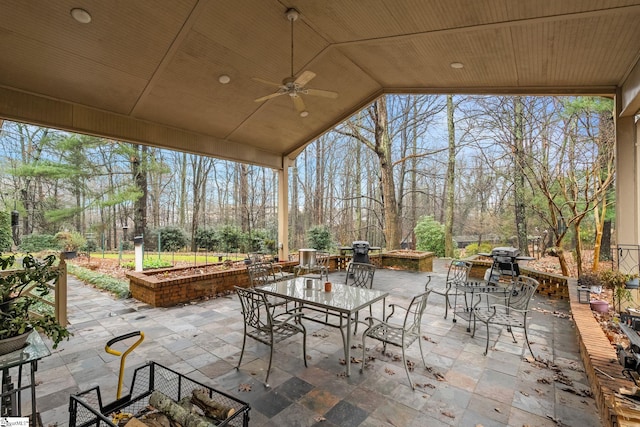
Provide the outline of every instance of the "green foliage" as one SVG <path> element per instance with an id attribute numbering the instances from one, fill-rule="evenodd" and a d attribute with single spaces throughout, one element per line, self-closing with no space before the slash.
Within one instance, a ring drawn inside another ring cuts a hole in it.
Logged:
<path id="1" fill-rule="evenodd" d="M 319 250 L 329 250 L 332 245 L 332 238 L 331 234 L 329 230 L 326 226 L 315 226 L 310 228 L 307 232 L 307 239 L 309 244 L 311 248 Z"/>
<path id="2" fill-rule="evenodd" d="M 598 274 L 590 273 L 583 273 L 578 279 L 578 285 L 588 287 L 598 287 L 603 286 L 603 282 Z"/>
<path id="3" fill-rule="evenodd" d="M 430 216 L 423 216 L 418 222 L 414 230 L 416 235 L 416 249 L 422 251 L 428 251 L 433 252 L 435 256 L 442 257 L 445 255 L 445 230 L 444 225 L 436 221 Z"/>
<path id="4" fill-rule="evenodd" d="M 58 243 L 58 249 L 65 251 L 76 251 L 87 244 L 86 239 L 82 235 L 77 232 L 64 231 L 56 233 L 55 237 Z"/>
<path id="5" fill-rule="evenodd" d="M 156 258 L 143 258 L 143 269 L 154 269 L 161 268 L 172 267 L 172 263 L 168 261 Z M 135 260 L 121 264 L 122 267 L 132 270 L 135 269 Z"/>
<path id="6" fill-rule="evenodd" d="M 117 279 L 107 275 L 103 274 L 68 263 L 67 266 L 68 272 L 74 276 L 85 282 L 95 286 L 100 289 L 110 292 L 121 298 L 128 298 L 130 293 L 129 290 L 128 282 Z"/>
<path id="7" fill-rule="evenodd" d="M 618 306 L 616 310 L 620 311 L 622 302 L 629 302 L 633 301 L 632 295 L 629 289 L 626 288 L 626 283 L 630 276 L 617 270 L 604 270 L 597 274 L 605 288 L 613 290 L 614 303 L 614 307 Z"/>
<path id="8" fill-rule="evenodd" d="M 219 248 L 220 244 L 220 240 L 217 230 L 208 226 L 207 228 L 200 228 L 196 231 L 195 238 L 196 244 L 198 248 L 203 248 L 209 251 L 213 251 Z"/>
<path id="9" fill-rule="evenodd" d="M 238 251 L 242 240 L 242 234 L 238 228 L 230 225 L 225 225 L 219 229 L 218 233 L 223 250 L 227 252 L 233 252 Z"/>
<path id="10" fill-rule="evenodd" d="M 159 228 L 156 232 L 160 234 L 161 250 L 168 252 L 172 252 L 177 251 L 185 247 L 188 243 L 188 237 L 186 233 L 182 228 L 174 226 L 166 226 L 168 227 Z"/>
<path id="11" fill-rule="evenodd" d="M 24 252 L 40 252 L 46 250 L 56 250 L 59 246 L 58 241 L 55 236 L 48 234 L 30 234 L 22 237 L 19 249 Z"/>
<path id="12" fill-rule="evenodd" d="M 476 243 L 472 243 L 466 246 L 465 248 L 465 252 L 467 256 L 477 254 L 481 252 L 486 253 L 491 252 L 492 248 L 491 244 L 487 242 L 483 242 L 480 246 Z"/>
<path id="13" fill-rule="evenodd" d="M 11 248 L 13 241 L 12 237 L 11 222 L 10 212 L 0 211 L 0 251 L 8 250 Z"/>
<path id="14" fill-rule="evenodd" d="M 60 325 L 52 315 L 47 313 L 32 313 L 39 301 L 33 294 L 40 298 L 46 297 L 50 292 L 49 282 L 58 280 L 58 272 L 55 268 L 56 256 L 50 255 L 39 261 L 29 253 L 22 260 L 23 268 L 9 273 L 0 277 L 0 295 L 4 304 L 0 313 L 0 339 L 9 338 L 23 334 L 33 329 L 37 329 L 53 340 L 53 349 L 65 338 L 69 338 L 70 334 L 66 327 Z M 6 258 L 0 257 L 0 264 L 3 270 L 14 263 L 15 257 L 11 256 Z M 29 290 L 30 294 L 23 294 L 24 290 Z"/>
<path id="15" fill-rule="evenodd" d="M 80 248 L 81 251 L 88 252 L 93 252 L 97 251 L 98 247 L 97 243 L 95 240 L 91 239 L 92 240 L 87 240 L 85 245 Z"/>

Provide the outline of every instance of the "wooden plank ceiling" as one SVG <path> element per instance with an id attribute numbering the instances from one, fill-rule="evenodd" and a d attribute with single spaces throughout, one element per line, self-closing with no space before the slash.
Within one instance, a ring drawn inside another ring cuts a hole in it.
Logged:
<path id="1" fill-rule="evenodd" d="M 625 0 L 549 0 L 527 1 L 497 0 L 452 0 L 439 2 L 419 0 L 298 0 L 293 3 L 271 0 L 116 0 L 99 2 L 86 0 L 3 0 L 0 5 L 0 117 L 248 162 L 277 168 L 282 166 L 282 156 L 294 157 L 306 144 L 384 93 L 515 93 L 538 94 L 560 93 L 613 94 L 632 75 L 640 57 L 640 1 Z M 318 75 L 306 87 L 338 92 L 337 99 L 302 95 L 309 116 L 301 117 L 286 94 L 257 104 L 254 100 L 278 89 L 252 79 L 256 77 L 280 83 L 291 70 L 291 28 L 284 11 L 293 6 L 301 13 L 294 25 L 294 75 L 309 69 Z M 69 12 L 74 8 L 84 8 L 92 17 L 86 25 L 75 21 Z M 217 78 L 228 74 L 231 82 L 222 85 Z M 463 63 L 463 69 L 451 68 L 453 62 Z"/>

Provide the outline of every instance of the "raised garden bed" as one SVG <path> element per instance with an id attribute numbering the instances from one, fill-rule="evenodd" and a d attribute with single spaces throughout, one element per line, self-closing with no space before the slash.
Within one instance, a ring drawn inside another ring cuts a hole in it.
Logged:
<path id="1" fill-rule="evenodd" d="M 156 307 L 167 307 L 230 292 L 234 286 L 248 287 L 250 283 L 246 267 L 242 264 L 237 263 L 231 266 L 220 263 L 193 267 L 171 268 L 139 272 L 128 272 L 125 276 L 129 279 L 131 296 L 136 299 Z M 286 270 L 297 263 L 295 262 L 281 263 Z"/>
<path id="2" fill-rule="evenodd" d="M 407 250 L 394 250 L 383 253 L 381 256 L 381 266 L 384 268 L 413 271 L 425 272 L 429 272 L 433 271 L 433 263 L 434 253 L 430 252 Z"/>

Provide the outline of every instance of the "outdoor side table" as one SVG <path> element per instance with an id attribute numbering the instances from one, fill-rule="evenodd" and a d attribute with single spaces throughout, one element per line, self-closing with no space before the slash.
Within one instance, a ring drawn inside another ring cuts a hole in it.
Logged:
<path id="1" fill-rule="evenodd" d="M 50 355 L 50 351 L 43 341 L 38 332 L 33 331 L 27 341 L 27 345 L 22 349 L 0 356 L 0 369 L 2 369 L 2 392 L 0 395 L 0 417 L 21 417 L 21 393 L 25 390 L 30 390 L 31 396 L 31 417 L 33 426 L 37 425 L 37 416 L 35 372 L 37 371 L 37 362 L 41 359 Z M 30 371 L 30 382 L 23 386 L 22 371 L 24 365 L 29 365 Z M 14 384 L 10 375 L 10 369 L 18 367 L 18 379 L 17 384 Z"/>

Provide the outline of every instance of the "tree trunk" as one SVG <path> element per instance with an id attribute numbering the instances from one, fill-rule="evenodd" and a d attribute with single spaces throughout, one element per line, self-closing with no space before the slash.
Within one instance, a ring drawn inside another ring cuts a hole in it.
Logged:
<path id="1" fill-rule="evenodd" d="M 374 105 L 375 112 L 377 120 L 376 124 L 375 133 L 377 152 L 380 164 L 381 172 L 381 181 L 385 230 L 386 248 L 389 250 L 400 248 L 400 233 L 399 220 L 397 212 L 397 203 L 395 191 L 395 182 L 393 172 L 393 165 L 391 155 L 392 147 L 392 143 L 389 137 L 387 126 L 387 106 L 385 97 L 381 97 Z"/>
<path id="2" fill-rule="evenodd" d="M 148 147 L 144 145 L 133 145 L 137 154 L 135 156 L 132 160 L 132 170 L 135 184 L 142 195 L 139 199 L 135 201 L 134 212 L 134 237 L 144 235 L 146 230 L 148 189 L 147 178 L 147 169 L 148 159 L 147 153 Z"/>
<path id="3" fill-rule="evenodd" d="M 603 224 L 602 233 L 602 237 L 600 254 L 599 261 L 609 261 L 612 259 L 611 256 L 611 220 L 605 220 Z"/>
<path id="4" fill-rule="evenodd" d="M 453 235 L 454 209 L 455 197 L 455 172 L 456 150 L 455 133 L 453 95 L 447 95 L 448 143 L 449 151 L 446 178 L 446 193 L 445 234 L 445 257 L 454 258 Z"/>
<path id="5" fill-rule="evenodd" d="M 180 188 L 178 214 L 179 218 L 178 221 L 180 227 L 184 228 L 186 224 L 186 217 L 187 191 L 187 153 L 183 153 L 181 158 L 180 171 Z"/>
<path id="6" fill-rule="evenodd" d="M 525 196 L 525 184 L 524 167 L 526 164 L 526 155 L 524 151 L 523 140 L 523 105 L 522 98 L 518 96 L 514 98 L 514 161 L 514 191 L 515 213 L 515 218 L 518 242 L 518 246 L 522 254 L 529 256 L 527 226 L 526 219 Z"/>

